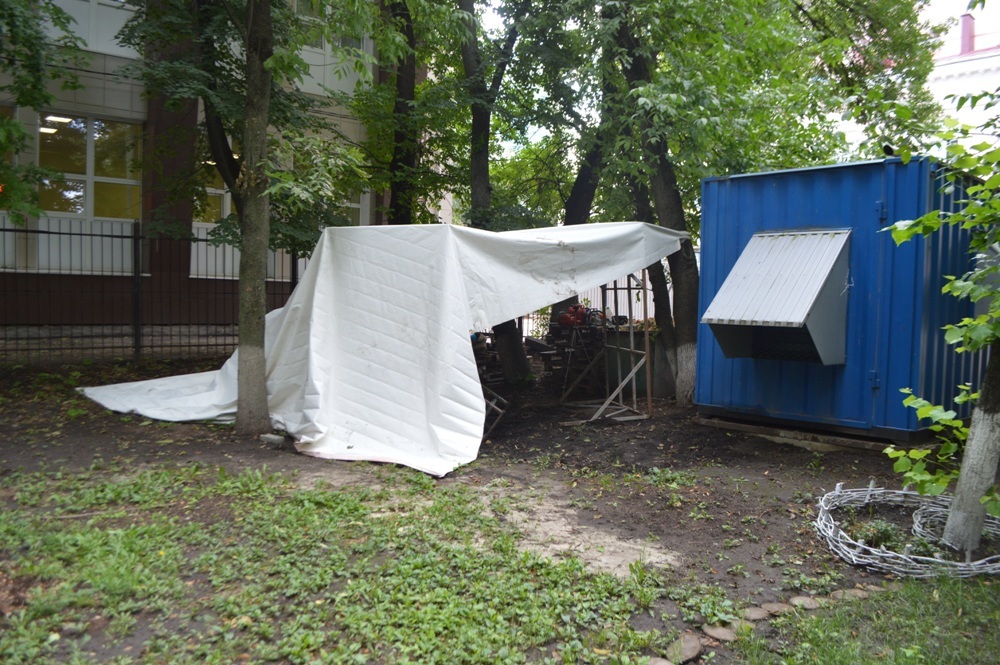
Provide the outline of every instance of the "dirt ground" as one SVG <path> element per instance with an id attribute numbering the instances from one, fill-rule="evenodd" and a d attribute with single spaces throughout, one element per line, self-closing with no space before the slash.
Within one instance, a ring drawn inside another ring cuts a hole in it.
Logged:
<path id="1" fill-rule="evenodd" d="M 899 487 L 886 456 L 859 450 L 820 453 L 695 423 L 696 410 L 658 400 L 649 420 L 579 425 L 560 424 L 583 415 L 538 391 L 514 399 L 511 408 L 481 447 L 479 460 L 439 480 L 527 498 L 521 509 L 505 516 L 525 531 L 525 544 L 553 556 L 577 555 L 595 569 L 627 575 L 629 563 L 638 560 L 661 569 L 669 584 L 720 584 L 733 601 L 752 605 L 787 600 L 790 596 L 881 583 L 884 577 L 842 564 L 814 535 L 815 500 L 841 482 L 846 487 L 866 486 L 873 478 L 879 486 Z M 110 413 L 74 392 L 73 387 L 117 382 L 135 377 L 124 365 L 52 368 L 9 368 L 0 377 L 0 475 L 18 469 L 26 471 L 87 469 L 96 460 L 128 459 L 135 465 L 198 462 L 235 471 L 266 465 L 270 470 L 294 473 L 300 482 L 365 482 L 364 465 L 314 459 L 296 453 L 291 445 L 239 439 L 223 426 L 204 424 L 161 424 L 139 417 Z M 652 614 L 636 617 L 636 628 L 663 628 L 666 622 L 683 631 L 690 630 L 673 601 L 661 599 Z M 210 363 L 156 363 L 143 369 L 144 376 L 167 375 L 211 367 Z M 718 653 L 715 662 L 733 662 L 725 645 L 703 639 Z"/>

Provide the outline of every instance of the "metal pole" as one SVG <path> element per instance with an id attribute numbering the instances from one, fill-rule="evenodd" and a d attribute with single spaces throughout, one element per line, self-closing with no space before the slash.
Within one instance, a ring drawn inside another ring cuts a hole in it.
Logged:
<path id="1" fill-rule="evenodd" d="M 133 319 L 132 323 L 133 333 L 133 361 L 138 363 L 142 355 L 142 279 L 141 260 L 142 256 L 141 245 L 142 240 L 140 220 L 135 220 L 133 225 L 132 242 L 133 275 L 132 284 L 133 288 L 132 299 Z"/>
<path id="2" fill-rule="evenodd" d="M 630 274 L 625 277 L 627 301 L 628 305 L 627 310 L 627 315 L 630 322 L 628 336 L 629 340 L 628 347 L 628 364 L 630 368 L 632 405 L 634 411 L 637 403 L 637 381 L 635 376 L 639 367 L 635 352 L 635 324 L 634 326 L 635 313 L 633 307 L 632 293 L 634 274 Z M 624 407 L 624 398 L 622 402 Z"/>
<path id="3" fill-rule="evenodd" d="M 644 339 L 645 346 L 646 368 L 647 415 L 652 416 L 652 362 L 650 341 L 651 333 L 649 321 L 648 306 L 647 279 L 647 269 L 642 269 L 642 286 L 643 316 L 646 329 Z"/>
<path id="4" fill-rule="evenodd" d="M 613 314 L 609 313 L 608 301 L 607 296 L 608 287 L 606 284 L 601 286 L 601 311 L 604 318 L 602 328 L 604 335 L 604 347 L 607 348 L 608 344 L 608 332 Z M 609 362 L 605 361 L 605 395 L 609 394 L 611 389 L 610 376 L 611 367 Z M 618 344 L 617 335 L 617 330 L 614 337 L 616 346 Z"/>

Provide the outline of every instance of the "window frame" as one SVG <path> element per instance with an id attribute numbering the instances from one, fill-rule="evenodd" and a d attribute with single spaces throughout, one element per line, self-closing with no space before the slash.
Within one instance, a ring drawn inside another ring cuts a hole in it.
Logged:
<path id="1" fill-rule="evenodd" d="M 42 136 L 47 119 L 53 117 L 65 117 L 84 120 L 86 137 L 84 174 L 62 172 L 66 181 L 84 182 L 84 193 L 83 212 L 60 211 L 42 208 L 45 216 L 97 222 L 106 221 L 115 222 L 140 220 L 142 215 L 143 186 L 142 159 L 142 134 L 143 124 L 94 114 L 50 110 L 38 115 L 35 156 L 37 165 L 42 166 Z M 97 176 L 97 137 L 96 126 L 97 122 L 129 125 L 138 130 L 134 135 L 135 144 L 125 157 L 129 165 L 125 169 L 134 175 L 134 178 L 122 178 L 110 176 Z M 132 216 L 95 215 L 98 184 L 118 185 L 136 188 L 137 194 L 136 202 L 133 206 L 136 214 Z M 40 197 L 44 185 L 39 184 Z"/>

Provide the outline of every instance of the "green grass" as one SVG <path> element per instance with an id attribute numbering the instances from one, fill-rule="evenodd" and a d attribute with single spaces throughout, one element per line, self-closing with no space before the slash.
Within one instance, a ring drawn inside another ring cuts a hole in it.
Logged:
<path id="1" fill-rule="evenodd" d="M 589 572 L 577 559 L 550 560 L 520 549 L 520 534 L 501 518 L 519 498 L 486 498 L 464 484 L 443 484 L 406 468 L 374 467 L 375 487 L 299 489 L 283 476 L 259 468 L 236 475 L 199 465 L 127 467 L 116 461 L 78 473 L 10 473 L 0 478 L 0 598 L 15 599 L 16 610 L 0 618 L 0 664 L 17 664 L 388 663 L 637 663 L 664 652 L 676 634 L 672 629 L 639 631 L 629 623 L 640 615 L 655 616 L 668 601 L 688 623 L 723 622 L 739 616 L 739 606 L 721 585 L 680 580 L 668 585 L 661 571 L 636 563 L 626 579 Z M 896 589 L 864 600 L 774 620 L 778 637 L 747 637 L 738 642 L 739 655 L 750 665 L 891 663 L 899 665 L 993 663 L 1000 650 L 1000 584 L 988 580 L 904 582 Z M 837 585 L 835 572 L 815 578 L 785 572 L 783 585 L 820 593 Z"/>
<path id="2" fill-rule="evenodd" d="M 218 470 L 193 466 L 129 472 L 118 467 L 75 474 L 10 474 L 0 481 L 0 572 L 27 590 L 23 606 L 0 620 L 0 662 L 7 663 L 371 663 L 629 663 L 662 652 L 673 635 L 633 630 L 627 621 L 659 595 L 656 578 L 638 567 L 631 580 L 587 572 L 577 559 L 552 561 L 518 549 L 518 534 L 496 518 L 486 516 L 481 500 L 467 487 L 438 485 L 419 472 L 381 468 L 383 489 L 356 488 L 301 490 L 263 469 L 234 476 Z"/>
<path id="3" fill-rule="evenodd" d="M 748 665 L 925 665 L 993 665 L 1000 654 L 1000 587 L 995 580 L 969 580 L 941 579 L 930 581 L 910 580 L 902 582 L 897 590 L 874 594 L 866 601 L 842 603 L 815 613 L 791 615 L 774 623 L 780 630 L 780 638 L 772 644 L 751 636 L 739 645 Z"/>

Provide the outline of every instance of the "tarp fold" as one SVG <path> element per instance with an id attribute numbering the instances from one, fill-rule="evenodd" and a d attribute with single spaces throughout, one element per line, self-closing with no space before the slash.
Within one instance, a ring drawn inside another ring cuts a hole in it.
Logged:
<path id="1" fill-rule="evenodd" d="M 485 406 L 469 335 L 646 267 L 679 249 L 685 234 L 635 221 L 495 233 L 448 225 L 354 227 L 325 229 L 301 280 L 284 308 L 267 315 L 265 348 L 268 397 L 272 423 L 295 438 L 299 452 L 323 458 L 400 463 L 439 476 L 476 458 L 483 431 Z M 219 371 L 83 389 L 84 394 L 111 409 L 168 421 L 233 420 L 236 411 L 237 357 L 235 353 Z"/>

